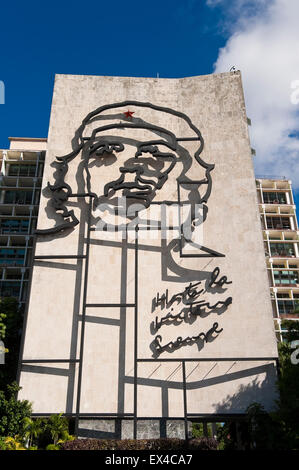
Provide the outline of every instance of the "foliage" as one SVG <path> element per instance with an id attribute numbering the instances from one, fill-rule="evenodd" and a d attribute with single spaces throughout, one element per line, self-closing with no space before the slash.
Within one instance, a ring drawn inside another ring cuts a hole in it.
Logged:
<path id="1" fill-rule="evenodd" d="M 249 438 L 251 449 L 258 450 L 284 450 L 287 443 L 280 423 L 276 413 L 267 413 L 261 405 L 257 403 L 253 403 L 247 408 Z"/>
<path id="2" fill-rule="evenodd" d="M 204 427 L 203 423 L 192 423 L 192 436 L 195 438 L 199 438 L 204 437 Z M 209 428 L 207 428 L 208 432 L 208 436 L 211 437 L 211 433 Z"/>
<path id="3" fill-rule="evenodd" d="M 20 322 L 20 318 L 17 317 L 19 312 L 17 299 L 13 297 L 2 297 L 0 300 L 0 339 L 5 340 L 8 336 L 13 334 L 13 329 L 14 331 L 16 326 L 17 328 L 21 326 Z"/>
<path id="4" fill-rule="evenodd" d="M 5 321 L 6 317 L 6 314 L 0 312 L 0 340 L 4 340 L 5 339 L 6 325 Z"/>
<path id="5" fill-rule="evenodd" d="M 49 444 L 46 448 L 46 450 L 60 450 L 60 446 L 58 445 L 53 444 Z"/>
<path id="6" fill-rule="evenodd" d="M 8 384 L 16 380 L 16 376 L 18 361 L 22 324 L 23 321 L 21 311 L 18 306 L 17 300 L 12 297 L 0 298 L 0 339 L 4 342 L 7 351 L 5 357 L 5 365 L 0 367 L 0 390 L 4 388 Z"/>
<path id="7" fill-rule="evenodd" d="M 69 431 L 69 423 L 67 419 L 68 418 L 63 417 L 61 412 L 61 414 L 55 415 L 51 415 L 47 421 L 46 426 L 46 430 L 48 431 L 51 436 L 54 445 L 57 445 L 58 441 L 62 441 L 66 440 L 70 438 Z"/>
<path id="8" fill-rule="evenodd" d="M 212 438 L 213 436 L 213 424 L 211 423 L 206 423 L 206 430 L 204 424 L 200 422 L 196 423 L 197 422 L 193 422 L 192 425 L 192 437 L 195 438 L 201 438 L 205 437 Z M 221 427 L 220 423 L 214 423 L 216 432 L 217 433 L 219 428 Z"/>
<path id="9" fill-rule="evenodd" d="M 203 437 L 201 438 L 197 438 L 191 439 L 188 443 L 188 447 L 189 449 L 200 450 L 218 450 L 218 445 L 217 440 L 211 437 Z"/>
<path id="10" fill-rule="evenodd" d="M 64 450 L 156 450 L 168 451 L 170 450 L 174 451 L 189 448 L 195 450 L 217 450 L 217 442 L 213 438 L 191 439 L 186 445 L 186 441 L 182 439 L 168 438 L 162 438 L 160 439 L 146 439 L 138 440 L 128 439 L 120 440 L 80 439 L 76 439 L 72 441 L 67 441 L 61 444 L 61 449 Z"/>
<path id="11" fill-rule="evenodd" d="M 60 414 L 56 415 L 52 415 L 48 418 L 40 419 L 42 418 L 24 418 L 24 424 L 23 438 L 27 448 L 39 448 L 49 450 L 59 450 L 59 445 L 66 440 L 70 441 L 75 438 L 69 434 L 69 423 L 67 419 Z"/>
<path id="12" fill-rule="evenodd" d="M 287 331 L 283 334 L 284 342 L 279 345 L 280 373 L 278 383 L 280 394 L 280 399 L 278 403 L 278 409 L 277 416 L 283 429 L 288 442 L 290 449 L 299 449 L 299 364 L 293 364 L 291 360 L 291 356 L 294 351 L 291 347 L 290 343 L 295 340 L 299 340 L 299 322 L 295 321 L 284 321 L 281 326 Z"/>
<path id="13" fill-rule="evenodd" d="M 16 383 L 11 384 L 13 385 L 7 385 L 6 391 L 0 391 L 0 436 L 10 437 L 14 437 L 17 435 L 23 435 L 24 431 L 24 418 L 30 417 L 31 413 L 31 404 L 26 400 L 21 401 L 16 399 L 17 393 L 20 389 Z"/>
<path id="14" fill-rule="evenodd" d="M 23 437 L 25 440 L 28 447 L 30 448 L 34 446 L 34 444 L 37 444 L 39 436 L 41 435 L 43 431 L 42 427 L 43 423 L 43 420 L 39 418 L 37 419 L 32 419 L 28 417 L 25 417 L 23 421 L 23 429 L 24 427 L 23 433 Z"/>
<path id="15" fill-rule="evenodd" d="M 220 444 L 218 448 L 231 450 L 240 449 L 245 449 L 258 450 L 262 449 L 271 450 L 299 450 L 299 364 L 292 364 L 291 357 L 293 350 L 290 343 L 295 340 L 299 340 L 299 322 L 295 321 L 284 321 L 281 326 L 285 331 L 283 335 L 284 342 L 279 344 L 279 357 L 280 371 L 277 384 L 278 385 L 279 397 L 275 411 L 271 413 L 266 413 L 262 406 L 258 403 L 254 403 L 249 406 L 247 410 L 247 419 L 243 422 L 238 423 L 238 431 L 235 423 L 227 423 L 219 430 L 217 438 Z"/>
<path id="16" fill-rule="evenodd" d="M 281 323 L 281 327 L 283 331 L 284 330 L 282 334 L 283 339 L 287 344 L 292 342 L 294 340 L 298 340 L 299 338 L 299 322 L 297 321 L 289 320 L 285 320 Z"/>
<path id="17" fill-rule="evenodd" d="M 238 424 L 235 422 L 228 422 L 222 425 L 218 430 L 217 434 L 218 450 L 246 450 L 250 449 L 250 443 L 248 429 L 248 422 L 238 422 Z"/>
<path id="18" fill-rule="evenodd" d="M 10 437 L 1 437 L 0 440 L 0 450 L 26 450 L 24 446 L 22 444 L 16 436 L 16 438 Z"/>
<path id="19" fill-rule="evenodd" d="M 14 441 L 19 443 L 26 450 L 35 450 L 39 449 L 54 450 L 60 450 L 60 445 L 65 441 L 70 442 L 75 438 L 69 434 L 69 423 L 67 419 L 60 414 L 58 415 L 52 415 L 48 418 L 43 419 L 39 418 L 31 418 L 31 408 L 29 405 L 28 413 L 19 420 L 18 425 L 12 429 L 4 428 L 3 426 L 4 437 L 0 437 L 0 450 L 15 450 L 13 446 Z M 9 439 L 8 444 L 5 441 Z M 9 436 L 8 432 L 12 434 Z"/>

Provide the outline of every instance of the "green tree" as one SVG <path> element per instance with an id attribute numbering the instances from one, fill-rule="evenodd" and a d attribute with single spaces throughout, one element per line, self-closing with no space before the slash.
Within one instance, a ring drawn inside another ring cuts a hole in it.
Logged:
<path id="1" fill-rule="evenodd" d="M 258 403 L 253 403 L 247 408 L 248 424 L 248 435 L 250 448 L 253 450 L 283 450 L 288 446 L 285 434 L 284 434 L 277 412 L 271 413 L 267 413 L 263 407 L 263 406 Z"/>
<path id="2" fill-rule="evenodd" d="M 40 419 L 41 418 L 34 419 L 28 418 L 30 417 L 25 417 L 23 423 L 23 437 L 25 438 L 27 447 L 31 448 L 33 445 L 37 445 L 39 436 L 43 433 L 43 428 L 44 420 Z"/>
<path id="3" fill-rule="evenodd" d="M 247 410 L 247 419 L 237 424 L 230 422 L 226 423 L 218 432 L 218 439 L 223 449 L 236 449 L 243 448 L 247 449 L 290 450 L 299 450 L 299 365 L 296 361 L 292 360 L 295 352 L 291 342 L 299 340 L 299 321 L 285 321 L 282 323 L 283 335 L 283 342 L 279 344 L 279 373 L 277 383 L 279 398 L 277 401 L 275 411 L 267 413 L 259 403 L 252 403 Z M 235 396 L 233 400 L 240 400 L 243 394 L 254 391 L 253 383 Z M 231 401 L 227 405 L 227 411 L 231 405 Z M 298 358 L 298 353 L 294 355 Z"/>
<path id="4" fill-rule="evenodd" d="M 5 364 L 0 366 L 0 390 L 5 389 L 6 385 L 11 383 L 16 380 L 16 376 L 18 363 L 20 342 L 23 318 L 16 299 L 11 297 L 7 297 L 3 298 L 0 298 L 0 340 L 4 341 L 5 347 L 8 351 L 5 355 Z"/>
<path id="5" fill-rule="evenodd" d="M 61 412 L 60 414 L 56 415 L 51 415 L 47 421 L 47 426 L 46 424 L 47 429 L 50 434 L 53 441 L 54 445 L 57 445 L 58 441 L 61 440 L 65 440 L 69 438 L 69 424 L 67 418 L 63 417 Z"/>
<path id="6" fill-rule="evenodd" d="M 196 438 L 200 438 L 205 436 L 204 435 L 203 423 L 192 423 L 192 437 Z"/>
<path id="7" fill-rule="evenodd" d="M 24 435 L 24 418 L 30 417 L 31 413 L 31 404 L 26 400 L 17 400 L 16 397 L 17 393 L 20 389 L 16 383 L 11 384 L 13 385 L 7 385 L 6 390 L 4 391 L 0 391 L 0 436 L 9 436 L 13 437 L 17 435 Z"/>
<path id="8" fill-rule="evenodd" d="M 6 323 L 5 324 L 6 315 L 5 313 L 1 313 L 0 311 L 0 340 L 4 340 L 5 339 Z"/>
<path id="9" fill-rule="evenodd" d="M 292 353 L 294 353 L 291 343 L 296 340 L 299 340 L 299 321 L 285 321 L 282 323 L 283 333 L 283 342 L 279 344 L 280 373 L 278 381 L 280 396 L 278 406 L 277 419 L 279 419 L 280 423 L 288 442 L 290 449 L 299 449 L 299 364 L 294 363 L 292 360 Z"/>

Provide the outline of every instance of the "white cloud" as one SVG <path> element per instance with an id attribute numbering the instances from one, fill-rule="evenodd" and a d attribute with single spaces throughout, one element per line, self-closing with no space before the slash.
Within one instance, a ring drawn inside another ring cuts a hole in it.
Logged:
<path id="1" fill-rule="evenodd" d="M 207 0 L 207 4 L 214 7 L 220 5 L 227 14 L 227 20 L 232 11 L 237 13 L 237 18 L 233 15 L 234 20 L 231 24 L 231 34 L 224 48 L 220 49 L 218 58 L 215 64 L 215 72 L 227 72 L 233 66 L 241 70 L 248 116 L 252 119 L 251 138 L 252 145 L 256 150 L 255 165 L 257 174 L 276 175 L 286 176 L 293 180 L 294 187 L 299 188 L 299 139 L 290 136 L 296 132 L 298 137 L 299 121 L 298 85 L 299 75 L 299 30 L 298 26 L 299 10 L 299 2 L 292 0 L 271 0 L 263 1 L 234 0 L 232 4 L 222 0 Z M 232 10 L 228 10 L 226 5 L 233 5 Z"/>

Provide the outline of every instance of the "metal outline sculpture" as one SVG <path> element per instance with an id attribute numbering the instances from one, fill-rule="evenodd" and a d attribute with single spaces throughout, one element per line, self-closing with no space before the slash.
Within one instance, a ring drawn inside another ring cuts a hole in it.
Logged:
<path id="1" fill-rule="evenodd" d="M 142 102 L 130 100 L 126 101 L 105 105 L 98 108 L 87 115 L 82 122 L 75 134 L 75 147 L 73 151 L 68 154 L 61 157 L 56 157 L 57 174 L 53 186 L 48 181 L 48 187 L 53 194 L 50 203 L 56 213 L 60 213 L 63 219 L 72 219 L 48 229 L 38 229 L 34 232 L 38 235 L 53 234 L 69 228 L 73 228 L 80 223 L 76 217 L 73 210 L 67 210 L 66 203 L 69 197 L 74 196 L 70 185 L 65 182 L 65 177 L 68 170 L 68 165 L 84 148 L 89 146 L 89 155 L 96 151 L 99 156 L 105 152 L 110 153 L 114 151 L 119 152 L 123 150 L 123 145 L 118 142 L 100 142 L 96 143 L 96 133 L 113 129 L 124 129 L 129 128 L 144 129 L 166 134 L 169 140 L 152 140 L 139 144 L 135 157 L 136 158 L 144 152 L 148 152 L 157 157 L 170 155 L 159 152 L 157 145 L 162 144 L 173 151 L 177 151 L 177 145 L 179 141 L 198 140 L 201 144 L 194 154 L 197 163 L 205 169 L 205 178 L 196 183 L 207 185 L 207 189 L 203 196 L 199 197 L 198 204 L 207 203 L 212 187 L 212 181 L 210 173 L 214 168 L 214 164 L 209 164 L 203 161 L 200 156 L 204 147 L 204 140 L 199 130 L 194 125 L 186 114 L 169 108 L 156 105 L 146 102 Z M 197 136 L 193 138 L 178 138 L 170 131 L 164 128 L 150 124 L 137 122 L 122 122 L 99 127 L 93 130 L 89 138 L 83 137 L 83 133 L 87 125 L 91 123 L 104 111 L 128 106 L 134 106 L 152 109 L 173 115 L 184 120 L 190 128 Z M 160 189 L 168 178 L 168 175 L 172 169 L 175 163 L 173 163 L 163 175 L 159 179 L 155 189 Z M 87 172 L 87 181 L 86 181 L 88 192 L 84 195 L 89 196 L 97 196 L 90 189 L 90 175 L 87 167 L 88 157 L 85 164 L 85 168 Z M 111 183 L 107 183 L 104 189 L 106 193 L 110 188 L 115 189 Z M 123 183 L 123 173 L 119 179 L 119 183 Z M 86 142 L 95 141 L 92 145 L 86 144 Z"/>

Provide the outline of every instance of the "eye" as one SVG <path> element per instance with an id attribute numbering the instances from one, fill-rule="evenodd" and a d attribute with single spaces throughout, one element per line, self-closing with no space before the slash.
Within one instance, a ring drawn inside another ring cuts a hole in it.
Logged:
<path id="1" fill-rule="evenodd" d="M 172 151 L 175 150 L 166 143 L 162 143 L 157 141 L 155 145 L 151 144 L 150 142 L 137 145 L 137 151 L 135 154 L 135 158 L 139 160 L 139 157 L 145 154 L 149 154 L 156 159 L 160 161 L 176 162 L 177 158 L 176 154 Z"/>
<path id="2" fill-rule="evenodd" d="M 156 155 L 158 151 L 159 151 L 157 146 L 149 145 L 142 145 L 138 147 L 138 151 L 135 153 L 135 157 L 137 157 L 143 154 L 144 153 L 149 153 L 153 155 Z"/>
<path id="3" fill-rule="evenodd" d="M 116 152 L 118 153 L 124 150 L 124 146 L 122 143 L 118 142 L 108 142 L 100 141 L 90 146 L 90 154 L 94 154 L 97 156 L 102 156 L 106 153 L 109 154 L 113 154 L 111 153 Z"/>
<path id="4" fill-rule="evenodd" d="M 145 153 L 144 155 L 138 158 L 132 158 L 126 161 L 125 164 L 125 168 L 142 168 L 145 176 L 155 176 L 161 172 L 162 171 L 163 171 L 164 166 L 164 162 L 163 161 L 156 158 L 153 158 L 151 154 L 146 155 Z"/>

